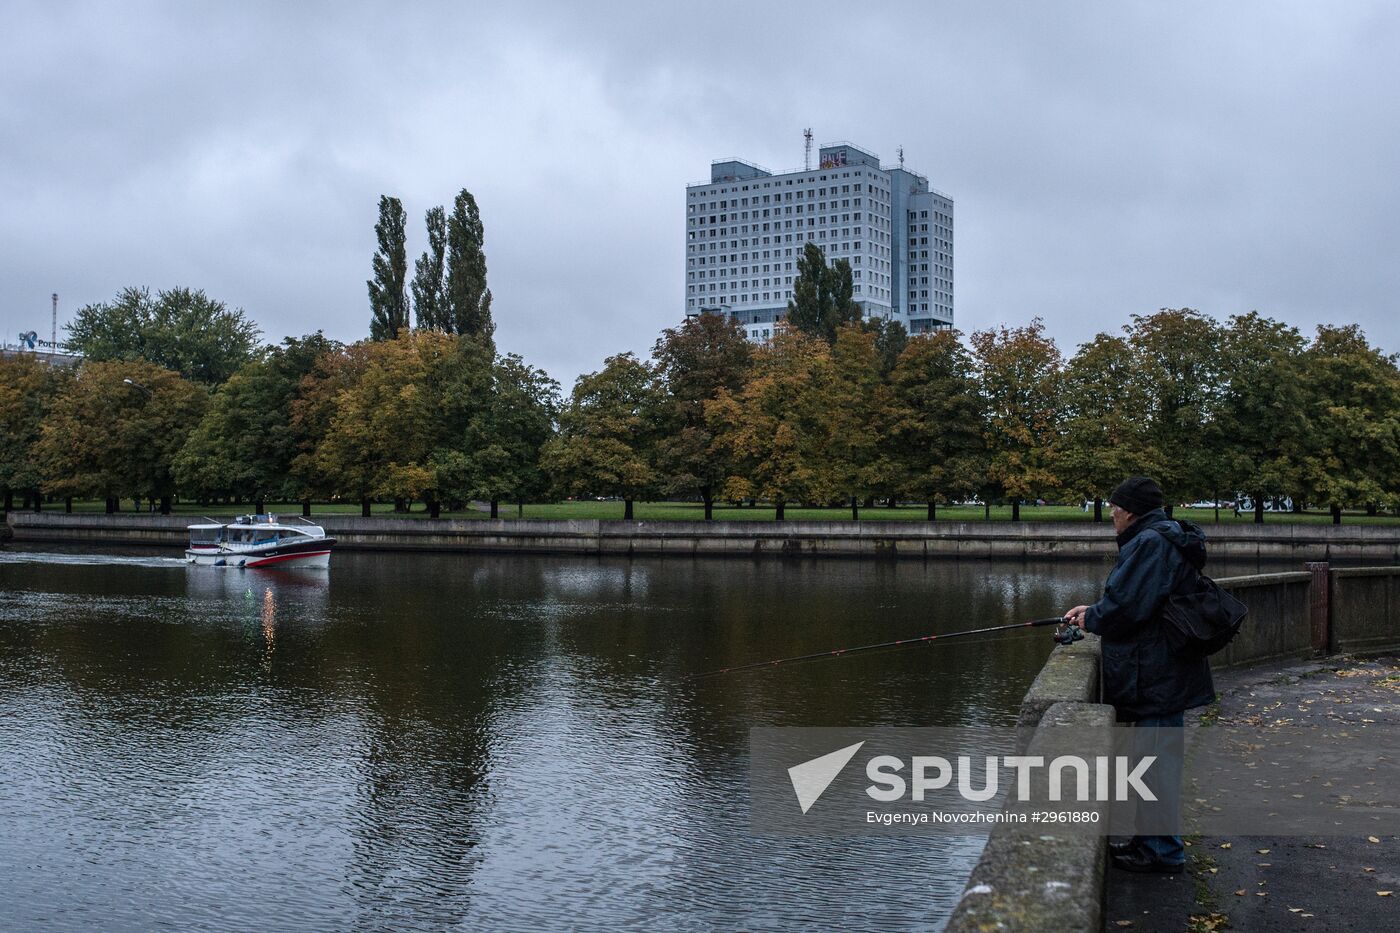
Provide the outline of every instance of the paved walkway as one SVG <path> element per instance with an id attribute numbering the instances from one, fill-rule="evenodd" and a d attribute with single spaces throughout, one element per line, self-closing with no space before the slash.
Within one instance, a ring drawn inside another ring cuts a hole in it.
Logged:
<path id="1" fill-rule="evenodd" d="M 1400 930 L 1400 836 L 1261 836 L 1228 838 L 1204 836 L 1188 840 L 1188 873 L 1178 876 L 1135 875 L 1110 868 L 1105 930 L 1141 933 L 1174 933 L 1231 929 L 1246 931 L 1318 931 Z M 1296 725 L 1372 722 L 1400 727 L 1400 660 L 1391 657 L 1365 661 L 1336 657 L 1313 662 L 1227 673 L 1218 678 L 1219 722 L 1265 726 L 1284 717 Z"/>

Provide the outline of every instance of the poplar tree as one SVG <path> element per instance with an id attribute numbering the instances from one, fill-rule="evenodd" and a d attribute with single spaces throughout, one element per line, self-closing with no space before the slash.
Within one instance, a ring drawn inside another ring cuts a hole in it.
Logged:
<path id="1" fill-rule="evenodd" d="M 798 275 L 794 281 L 793 298 L 788 302 L 787 319 L 791 325 L 805 334 L 823 339 L 829 344 L 835 344 L 838 327 L 859 320 L 862 311 L 853 298 L 853 275 L 848 260 L 838 259 L 829 266 L 821 248 L 809 241 L 797 261 Z"/>
<path id="2" fill-rule="evenodd" d="M 435 206 L 426 212 L 425 218 L 429 247 L 415 263 L 415 273 L 411 286 L 411 290 L 418 329 L 450 331 L 452 327 L 445 277 L 447 233 L 446 211 L 440 206 Z"/>
<path id="3" fill-rule="evenodd" d="M 480 338 L 490 342 L 494 329 L 490 309 L 492 297 L 486 283 L 487 268 L 483 249 L 484 230 L 476 201 L 469 191 L 462 189 L 456 197 L 452 213 L 447 222 L 447 253 L 446 288 L 452 332 Z"/>
<path id="4" fill-rule="evenodd" d="M 406 214 L 398 198 L 381 196 L 379 204 L 379 220 L 375 227 L 378 249 L 372 260 L 373 277 L 367 284 L 372 314 L 370 334 L 372 340 L 396 339 L 400 330 L 408 325 L 408 305 L 405 289 L 407 263 L 405 234 Z"/>

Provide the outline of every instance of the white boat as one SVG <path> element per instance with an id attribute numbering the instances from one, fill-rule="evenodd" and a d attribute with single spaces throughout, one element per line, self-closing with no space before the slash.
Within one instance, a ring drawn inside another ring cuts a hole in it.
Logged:
<path id="1" fill-rule="evenodd" d="M 327 536 L 322 526 L 297 518 L 296 524 L 280 521 L 275 514 L 240 516 L 234 523 L 224 524 L 212 521 L 188 526 L 191 541 L 185 553 L 187 561 L 200 565 L 240 567 L 328 567 L 331 551 L 336 539 Z"/>

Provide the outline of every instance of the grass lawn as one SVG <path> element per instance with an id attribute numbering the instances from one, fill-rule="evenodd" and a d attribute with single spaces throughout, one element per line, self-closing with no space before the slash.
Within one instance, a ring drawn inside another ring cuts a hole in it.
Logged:
<path id="1" fill-rule="evenodd" d="M 525 504 L 524 519 L 622 519 L 625 505 L 620 501 L 575 500 L 555 503 Z M 638 521 L 702 521 L 703 505 L 698 502 L 635 502 L 634 515 Z M 1023 505 L 1021 511 L 1022 521 L 1092 521 L 1092 514 L 1073 506 L 1045 506 Z M 925 521 L 927 512 L 924 505 L 902 505 L 893 509 L 882 506 L 859 510 L 863 521 Z M 184 516 L 230 517 L 251 512 L 252 505 L 199 505 L 190 501 L 175 504 L 175 513 Z M 774 520 L 774 509 L 766 506 L 737 508 L 727 503 L 715 503 L 714 516 L 718 521 Z M 850 508 L 805 508 L 788 506 L 784 516 L 791 521 L 850 521 Z M 1265 513 L 1265 524 L 1303 523 L 1328 524 L 1332 520 L 1328 512 Z M 938 521 L 983 522 L 984 510 L 979 506 L 939 507 Z M 428 518 L 423 503 L 414 503 L 409 513 L 394 513 L 392 503 L 374 503 L 371 513 L 376 517 Z M 313 515 L 360 515 L 360 504 L 350 502 L 326 503 L 313 503 Z M 1359 511 L 1344 513 L 1344 524 L 1377 524 L 1400 525 L 1400 517 L 1389 515 L 1370 517 Z M 1176 509 L 1174 515 L 1206 525 L 1215 523 L 1214 509 Z M 268 503 L 267 510 L 280 515 L 300 516 L 301 503 Z M 470 507 L 461 511 L 441 513 L 447 519 L 485 519 L 488 512 Z M 74 513 L 103 513 L 105 504 L 100 500 L 74 501 Z M 1220 510 L 1220 524 L 1251 524 L 1252 512 L 1235 517 L 1228 508 Z M 991 510 L 991 521 L 1010 521 L 1010 506 L 994 506 Z M 517 518 L 516 504 L 502 502 L 498 510 L 503 519 Z M 48 503 L 45 511 L 62 511 L 62 503 Z M 129 515 L 131 500 L 122 500 Z M 1108 520 L 1107 505 L 1103 516 Z"/>

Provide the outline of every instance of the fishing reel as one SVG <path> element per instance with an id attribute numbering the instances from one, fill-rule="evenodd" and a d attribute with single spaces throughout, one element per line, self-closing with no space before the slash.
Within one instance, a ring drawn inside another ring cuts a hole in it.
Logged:
<path id="1" fill-rule="evenodd" d="M 1056 628 L 1052 637 L 1056 644 L 1063 646 L 1067 646 L 1084 639 L 1084 634 L 1081 628 L 1075 623 L 1064 623 Z"/>

